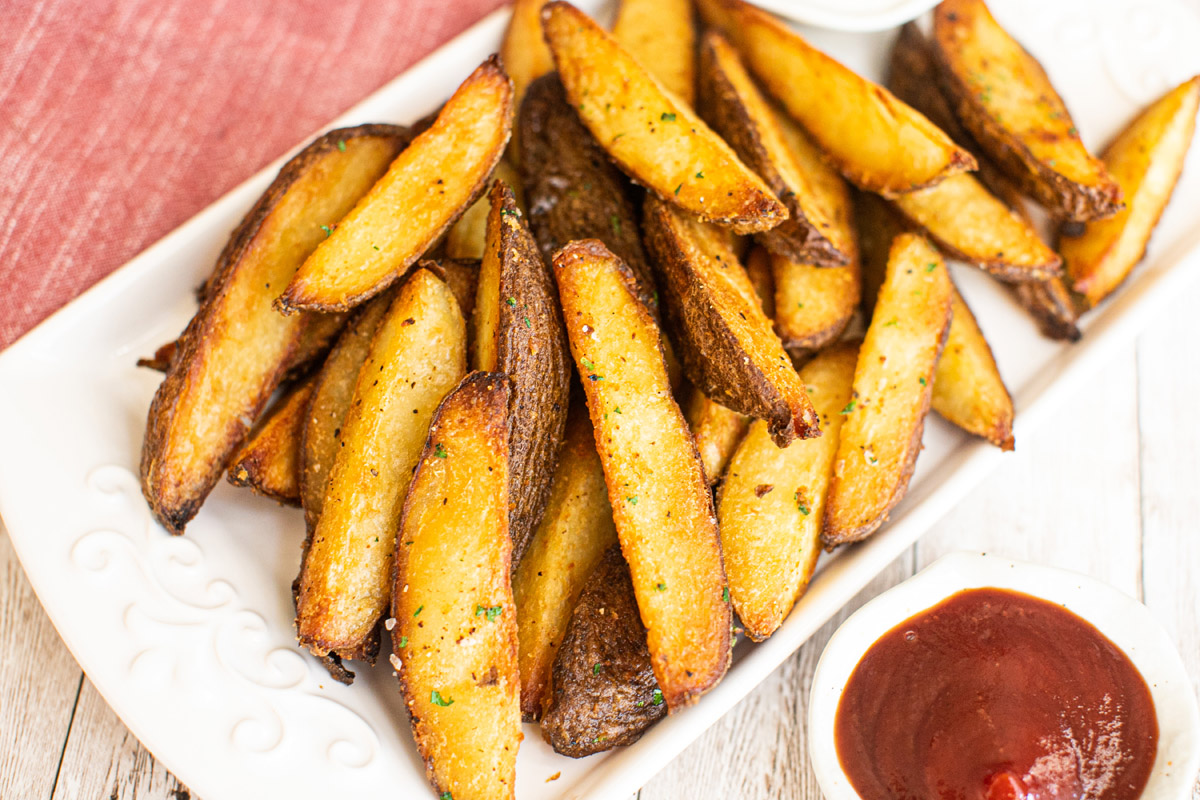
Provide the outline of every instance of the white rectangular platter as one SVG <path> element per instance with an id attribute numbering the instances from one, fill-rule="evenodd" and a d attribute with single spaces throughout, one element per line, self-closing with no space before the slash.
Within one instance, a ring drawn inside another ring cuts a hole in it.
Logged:
<path id="1" fill-rule="evenodd" d="M 229 232 L 270 181 L 282 160 L 270 166 L 90 290 L 0 356 L 0 511 L 33 586 L 71 651 L 120 717 L 166 766 L 205 800 L 274 797 L 354 796 L 431 797 L 387 658 L 349 687 L 338 685 L 294 645 L 290 583 L 297 570 L 303 530 L 302 515 L 221 483 L 183 538 L 171 538 L 150 520 L 135 477 L 146 410 L 160 377 L 133 364 L 179 333 L 194 309 L 193 290 L 208 273 Z M 558 757 L 528 725 L 519 758 L 518 798 L 618 798 L 628 796 L 749 692 L 1004 457 L 998 450 L 931 419 L 911 491 L 886 528 L 865 543 L 823 559 L 811 587 L 782 628 L 764 644 L 740 643 L 728 677 L 696 706 L 665 720 L 632 747 L 580 760 Z M 1145 103 L 1200 69 L 1200 16 L 1179 1 L 994 0 L 995 15 L 1048 67 L 1090 147 L 1098 148 Z M 1070 346 L 1041 338 L 1023 311 L 992 280 L 959 265 L 954 275 L 979 318 L 1017 403 L 1016 439 L 1018 448 L 1085 370 L 1100 367 L 1117 340 L 1130 336 L 1200 268 L 1200 157 L 1196 149 L 1142 267 L 1119 295 L 1087 319 L 1083 342 Z M 508 16 L 503 10 L 490 16 L 332 123 L 331 127 L 371 121 L 409 122 L 435 108 L 499 43 Z M 892 35 L 812 33 L 812 40 L 859 71 L 879 79 Z M 600 0 L 583 0 L 585 10 L 602 11 Z"/>

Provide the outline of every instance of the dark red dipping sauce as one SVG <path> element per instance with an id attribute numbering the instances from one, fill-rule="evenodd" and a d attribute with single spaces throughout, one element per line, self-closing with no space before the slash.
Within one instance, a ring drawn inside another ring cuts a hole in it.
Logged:
<path id="1" fill-rule="evenodd" d="M 1124 653 L 1088 622 L 1059 606 L 1025 594 L 988 588 L 963 591 L 892 629 L 872 645 L 853 672 L 836 711 L 835 738 L 841 766 L 863 800 L 1130 800 L 1140 797 L 1150 775 L 1157 748 L 1158 726 L 1151 695 L 1144 679 Z"/>

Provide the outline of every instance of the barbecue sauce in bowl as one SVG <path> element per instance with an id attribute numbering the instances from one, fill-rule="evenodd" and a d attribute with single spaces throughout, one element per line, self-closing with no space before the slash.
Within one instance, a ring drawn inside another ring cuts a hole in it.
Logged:
<path id="1" fill-rule="evenodd" d="M 1140 797 L 1151 773 L 1157 749 L 1158 725 L 1149 687 L 1127 656 L 1092 625 L 1064 608 L 1032 596 L 1003 589 L 987 588 L 963 591 L 899 624 L 875 642 L 858 663 L 841 696 L 835 719 L 836 747 L 842 769 L 863 800 L 1134 800 Z"/>

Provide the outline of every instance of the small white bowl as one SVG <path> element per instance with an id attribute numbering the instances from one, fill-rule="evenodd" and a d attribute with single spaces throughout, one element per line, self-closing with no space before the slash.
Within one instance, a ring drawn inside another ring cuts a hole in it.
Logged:
<path id="1" fill-rule="evenodd" d="M 808 737 L 811 759 L 821 789 L 826 800 L 861 800 L 841 767 L 836 748 L 834 730 L 837 707 L 848 680 L 863 655 L 877 639 L 897 625 L 962 590 L 985 587 L 1014 590 L 1056 603 L 1091 623 L 1123 651 L 1141 673 L 1150 688 L 1158 719 L 1159 737 L 1155 763 L 1142 797 L 1146 800 L 1189 800 L 1200 762 L 1200 711 L 1182 660 L 1166 632 L 1144 605 L 1096 579 L 1070 571 L 981 554 L 960 553 L 944 556 L 913 577 L 866 603 L 837 630 L 824 650 L 814 674 L 809 703 Z"/>

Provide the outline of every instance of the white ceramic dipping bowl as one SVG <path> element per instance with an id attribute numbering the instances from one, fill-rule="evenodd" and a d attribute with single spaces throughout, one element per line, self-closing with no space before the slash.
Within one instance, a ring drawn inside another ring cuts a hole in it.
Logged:
<path id="1" fill-rule="evenodd" d="M 811 758 L 821 790 L 827 800 L 861 800 L 840 765 L 834 735 L 836 711 L 846 685 L 859 660 L 877 639 L 902 622 L 965 589 L 993 587 L 1026 593 L 1059 605 L 1090 622 L 1128 656 L 1150 688 L 1159 724 L 1158 750 L 1152 772 L 1142 796 L 1143 800 L 1190 800 L 1200 764 L 1200 714 L 1193 689 L 1176 647 L 1146 606 L 1092 577 L 1053 567 L 1012 561 L 984 554 L 961 553 L 944 556 L 916 575 L 865 604 L 838 629 L 825 648 L 814 674 L 809 705 L 808 736 Z"/>

